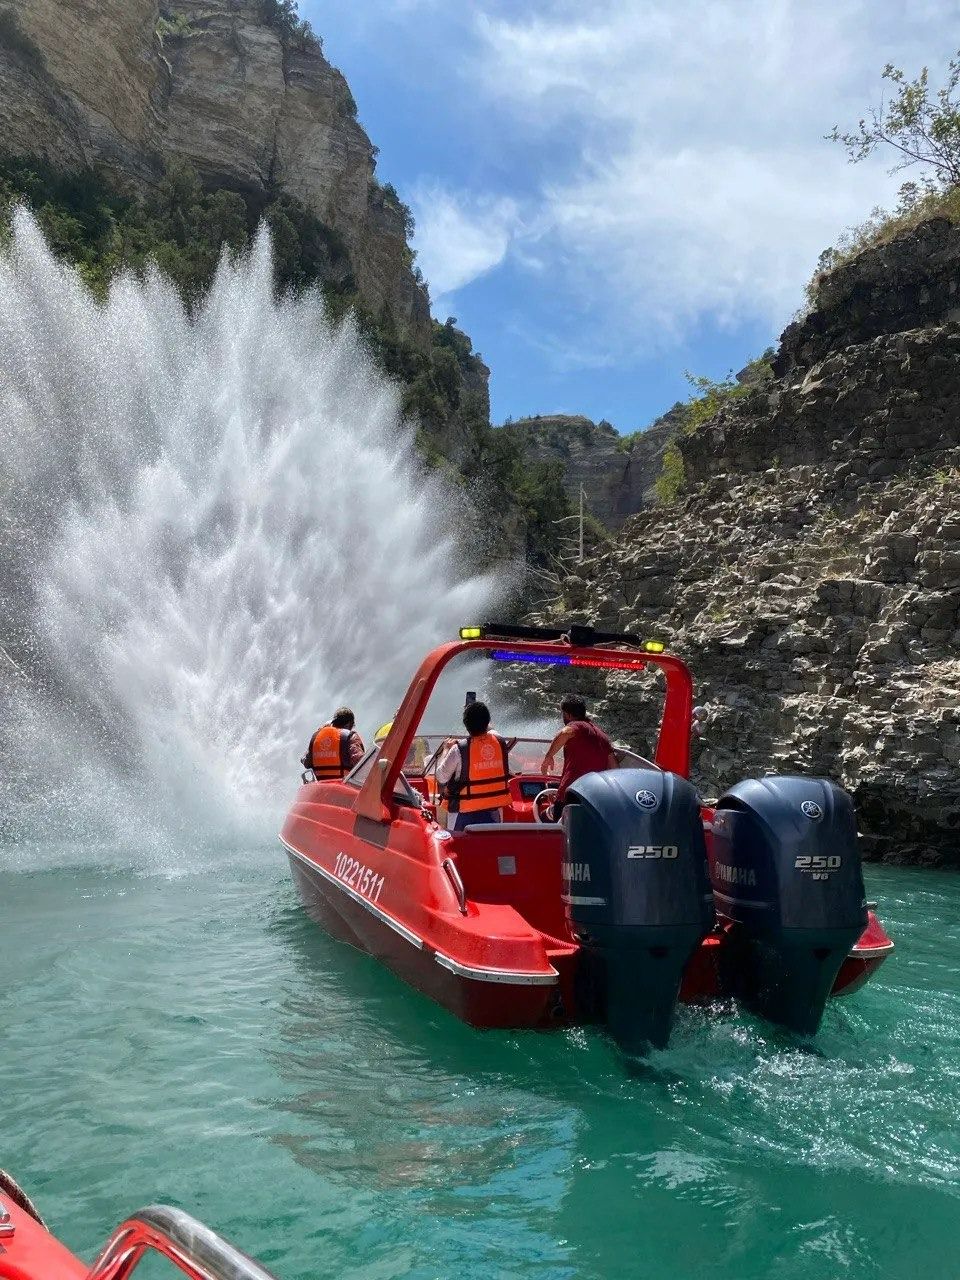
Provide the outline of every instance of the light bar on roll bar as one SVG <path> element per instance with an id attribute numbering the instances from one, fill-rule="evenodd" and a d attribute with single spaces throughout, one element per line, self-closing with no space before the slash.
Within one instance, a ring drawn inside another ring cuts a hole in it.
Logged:
<path id="1" fill-rule="evenodd" d="M 563 627 L 548 627 L 486 622 L 478 626 L 460 628 L 460 639 L 493 639 L 561 642 L 576 647 L 590 647 L 598 644 L 617 643 L 639 647 L 642 643 L 640 637 L 632 634 L 601 632 L 587 624 L 570 624 Z"/>
<path id="2" fill-rule="evenodd" d="M 662 653 L 665 647 L 662 642 L 653 640 L 644 641 L 637 634 L 600 631 L 589 625 L 573 623 L 560 627 L 545 627 L 488 622 L 479 625 L 460 627 L 459 636 L 460 640 L 509 640 L 559 643 L 578 648 L 586 648 L 605 645 L 620 645 L 641 649 L 649 653 Z"/>
<path id="3" fill-rule="evenodd" d="M 521 651 L 495 649 L 490 652 L 490 658 L 495 661 L 564 666 L 583 669 L 584 668 L 640 671 L 647 666 L 647 659 L 639 655 L 627 655 L 611 651 L 609 656 L 584 656 L 560 652 L 554 653 L 525 653 Z"/>

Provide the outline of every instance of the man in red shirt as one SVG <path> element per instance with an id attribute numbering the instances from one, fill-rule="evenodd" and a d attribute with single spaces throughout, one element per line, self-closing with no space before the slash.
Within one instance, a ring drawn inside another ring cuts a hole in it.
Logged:
<path id="1" fill-rule="evenodd" d="M 578 696 L 568 694 L 561 703 L 561 713 L 565 727 L 555 737 L 548 748 L 541 766 L 544 773 L 554 774 L 554 757 L 562 746 L 564 763 L 553 810 L 554 816 L 558 821 L 565 802 L 567 789 L 579 778 L 591 772 L 617 768 L 618 762 L 611 741 L 601 729 L 588 719 L 585 700 Z"/>

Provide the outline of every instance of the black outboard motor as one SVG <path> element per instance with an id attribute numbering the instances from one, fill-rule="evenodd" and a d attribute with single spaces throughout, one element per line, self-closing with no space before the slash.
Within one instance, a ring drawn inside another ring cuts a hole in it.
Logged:
<path id="1" fill-rule="evenodd" d="M 852 800 L 829 780 L 798 777 L 771 777 L 738 783 L 718 801 L 713 826 L 712 881 L 718 913 L 737 923 L 722 951 L 724 986 L 768 1019 L 801 1034 L 814 1034 L 842 962 L 867 924 L 867 912 Z"/>
<path id="2" fill-rule="evenodd" d="M 565 833 L 564 896 L 570 926 L 582 945 L 580 997 L 593 1016 L 604 1021 L 621 1048 L 632 1053 L 666 1045 L 683 973 L 690 956 L 713 925 L 715 916 L 706 863 L 706 849 L 697 793 L 686 779 L 651 768 L 588 774 L 570 787 L 562 818 Z"/>

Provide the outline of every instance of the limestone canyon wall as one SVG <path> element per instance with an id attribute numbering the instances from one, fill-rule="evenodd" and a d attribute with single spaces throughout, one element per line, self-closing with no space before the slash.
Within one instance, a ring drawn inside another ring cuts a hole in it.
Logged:
<path id="1" fill-rule="evenodd" d="M 778 357 L 779 379 L 726 410 L 691 436 L 678 436 L 686 465 L 687 495 L 673 506 L 642 512 L 625 525 L 614 552 L 572 572 L 563 594 L 547 611 L 664 639 L 691 664 L 710 721 L 696 750 L 698 783 L 712 796 L 745 775 L 797 771 L 836 777 L 856 798 L 866 854 L 890 860 L 960 864 L 960 325 L 953 309 L 960 259 L 960 229 L 939 222 L 863 255 L 829 282 L 822 307 L 786 331 Z M 594 689 L 598 710 L 620 734 L 649 747 L 650 695 L 625 695 L 622 680 L 606 680 Z"/>
<path id="2" fill-rule="evenodd" d="M 345 80 L 316 47 L 293 44 L 263 19 L 258 0 L 170 0 L 161 7 L 151 0 L 0 0 L 0 136 L 5 152 L 42 155 L 64 169 L 99 164 L 131 183 L 150 185 L 170 160 L 188 161 L 206 181 L 254 193 L 284 191 L 300 199 L 343 237 L 350 254 L 359 294 L 377 315 L 387 303 L 402 333 L 427 340 L 430 326 L 428 296 L 412 272 L 402 213 L 374 180 L 374 147 L 355 117 L 355 105 Z"/>

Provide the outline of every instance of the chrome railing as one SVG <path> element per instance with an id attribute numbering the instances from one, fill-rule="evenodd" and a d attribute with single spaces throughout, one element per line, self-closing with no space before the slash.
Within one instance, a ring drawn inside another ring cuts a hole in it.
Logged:
<path id="1" fill-rule="evenodd" d="M 169 1206 L 155 1205 L 139 1210 L 116 1229 L 88 1273 L 86 1280 L 126 1280 L 149 1250 L 155 1251 L 165 1257 L 191 1280 L 276 1280 L 269 1273 L 190 1215 Z"/>
<path id="2" fill-rule="evenodd" d="M 459 908 L 462 915 L 467 915 L 468 911 L 465 887 L 456 865 L 450 858 L 443 859 L 442 866 L 448 877 L 457 896 Z"/>

